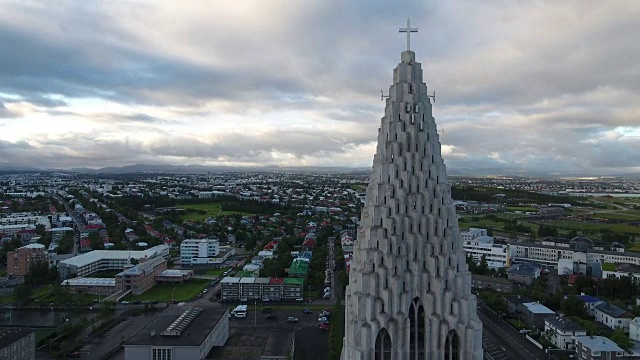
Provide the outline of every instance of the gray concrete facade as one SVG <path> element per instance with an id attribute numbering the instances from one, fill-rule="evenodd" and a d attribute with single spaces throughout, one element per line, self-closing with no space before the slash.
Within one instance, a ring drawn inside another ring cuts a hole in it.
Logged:
<path id="1" fill-rule="evenodd" d="M 420 63 L 416 63 L 414 51 L 404 51 L 401 55 L 401 62 L 395 69 L 378 135 L 378 143 L 354 249 L 354 256 L 346 292 L 346 321 L 342 360 L 458 359 L 463 360 L 479 360 L 483 359 L 482 342 L 482 325 L 477 314 L 476 298 L 471 293 L 471 277 L 466 264 L 466 257 L 459 231 L 455 209 L 451 199 L 451 190 L 442 156 L 438 133 Z"/>

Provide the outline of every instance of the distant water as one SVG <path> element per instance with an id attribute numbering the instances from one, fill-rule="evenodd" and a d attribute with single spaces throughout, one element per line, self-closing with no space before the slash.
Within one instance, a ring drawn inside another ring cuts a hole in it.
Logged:
<path id="1" fill-rule="evenodd" d="M 640 193 L 586 193 L 580 192 L 578 193 L 568 193 L 566 194 L 570 196 L 587 197 L 602 197 L 607 196 L 623 198 L 640 198 Z"/>

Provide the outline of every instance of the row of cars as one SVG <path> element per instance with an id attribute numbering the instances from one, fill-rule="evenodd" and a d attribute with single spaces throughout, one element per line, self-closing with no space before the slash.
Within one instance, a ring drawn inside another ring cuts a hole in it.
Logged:
<path id="1" fill-rule="evenodd" d="M 333 243 L 331 242 L 327 245 L 328 251 L 326 260 L 325 273 L 325 279 L 324 283 L 325 287 L 324 290 L 323 299 L 331 299 L 331 287 L 333 276 L 333 269 L 335 265 L 335 260 L 333 257 Z"/>
<path id="2" fill-rule="evenodd" d="M 318 326 L 319 330 L 324 331 L 328 331 L 330 328 L 330 322 L 331 314 L 330 309 L 327 308 L 321 312 L 319 317 L 318 320 Z"/>

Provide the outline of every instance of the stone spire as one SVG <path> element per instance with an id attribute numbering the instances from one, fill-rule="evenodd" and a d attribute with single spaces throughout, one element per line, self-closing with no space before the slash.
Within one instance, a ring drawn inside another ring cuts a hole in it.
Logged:
<path id="1" fill-rule="evenodd" d="M 476 298 L 471 293 L 471 276 L 468 271 L 447 175 L 431 104 L 423 78 L 421 65 L 415 61 L 415 52 L 407 50 L 401 53 L 401 62 L 395 69 L 378 135 L 378 143 L 354 250 L 354 256 L 345 297 L 346 303 L 346 321 L 342 360 L 397 360 L 412 359 L 481 360 L 483 356 L 481 345 L 482 325 L 477 316 Z"/>

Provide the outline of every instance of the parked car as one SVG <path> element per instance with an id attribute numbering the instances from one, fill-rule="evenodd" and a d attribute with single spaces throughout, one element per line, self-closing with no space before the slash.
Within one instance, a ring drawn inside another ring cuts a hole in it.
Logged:
<path id="1" fill-rule="evenodd" d="M 300 320 L 296 317 L 288 317 L 287 320 L 287 322 L 292 323 L 296 323 Z"/>
<path id="2" fill-rule="evenodd" d="M 328 331 L 330 329 L 330 325 L 328 324 L 320 324 L 319 326 L 319 330 L 324 331 Z"/>
<path id="3" fill-rule="evenodd" d="M 125 305 L 129 304 L 129 301 L 121 301 L 121 304 Z"/>
<path id="4" fill-rule="evenodd" d="M 328 318 L 323 316 L 319 317 L 318 320 L 319 324 L 321 322 L 327 322 L 328 320 Z"/>
<path id="5" fill-rule="evenodd" d="M 313 313 L 310 309 L 306 308 L 304 308 L 303 311 L 304 314 L 311 314 Z"/>
<path id="6" fill-rule="evenodd" d="M 265 319 L 270 320 L 277 320 L 278 318 L 277 314 L 269 314 L 265 316 Z"/>

